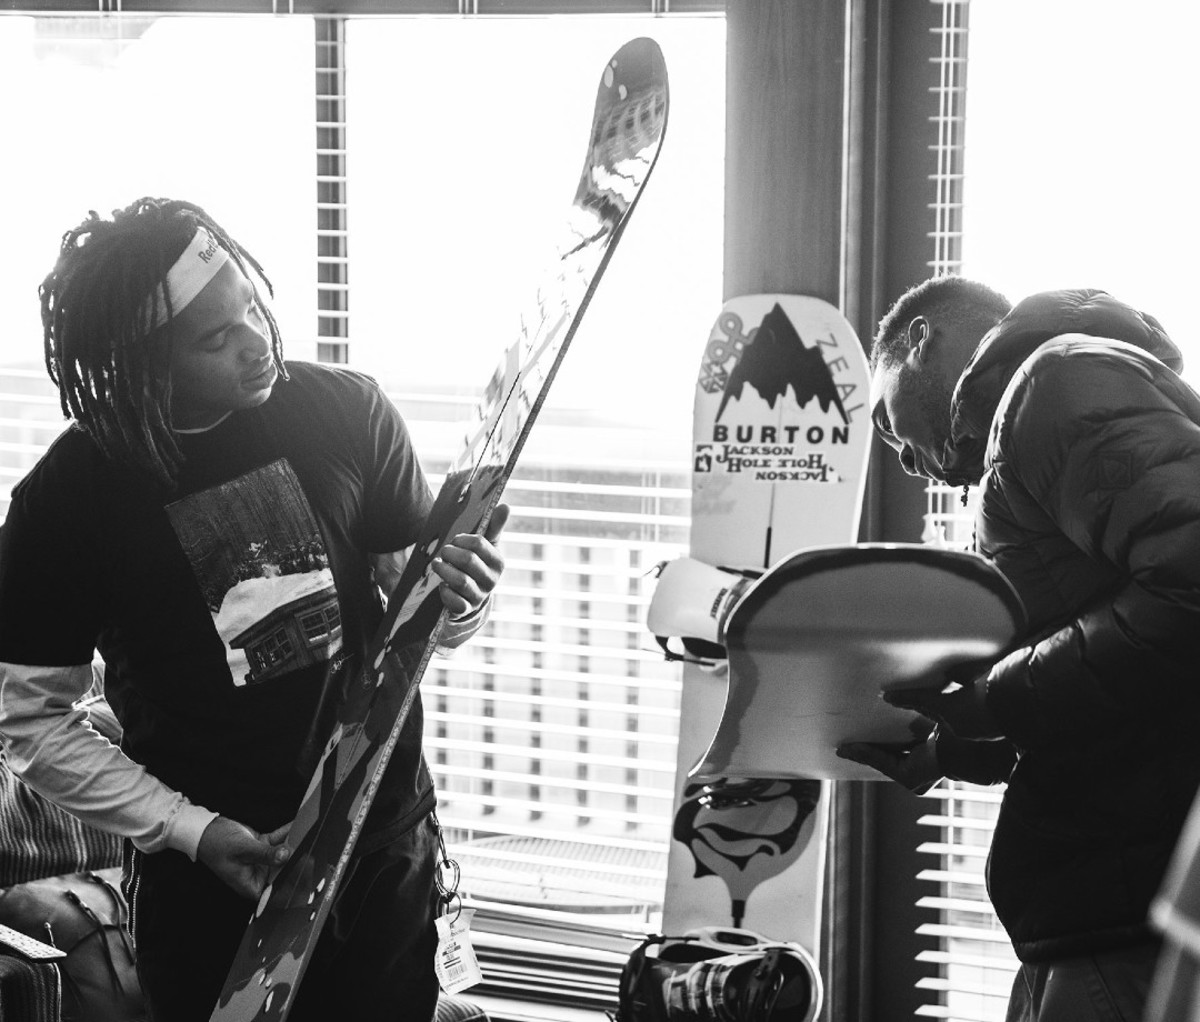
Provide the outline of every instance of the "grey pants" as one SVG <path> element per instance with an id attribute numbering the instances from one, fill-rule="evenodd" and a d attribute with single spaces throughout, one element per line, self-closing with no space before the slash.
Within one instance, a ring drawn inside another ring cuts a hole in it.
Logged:
<path id="1" fill-rule="evenodd" d="M 1155 942 L 1103 953 L 1045 963 L 1022 964 L 1015 977 L 1005 1022 L 1141 1022 L 1160 946 Z"/>

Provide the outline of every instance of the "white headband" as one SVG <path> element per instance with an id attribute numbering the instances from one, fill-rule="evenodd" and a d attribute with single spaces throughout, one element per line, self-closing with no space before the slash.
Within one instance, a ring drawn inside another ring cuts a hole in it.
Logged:
<path id="1" fill-rule="evenodd" d="M 147 299 L 145 309 L 146 317 L 155 316 L 150 329 L 157 329 L 190 304 L 229 259 L 228 253 L 205 228 L 200 227 L 181 255 L 168 271 L 165 282 Z M 171 299 L 171 311 L 169 314 L 164 290 L 164 285 Z"/>

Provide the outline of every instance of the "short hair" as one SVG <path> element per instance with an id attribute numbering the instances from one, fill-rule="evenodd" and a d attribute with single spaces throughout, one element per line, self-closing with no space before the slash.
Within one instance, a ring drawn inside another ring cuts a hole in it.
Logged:
<path id="1" fill-rule="evenodd" d="M 981 337 L 1007 315 L 1013 306 L 1005 296 L 981 282 L 957 275 L 943 275 L 928 279 L 910 288 L 892 306 L 880 322 L 870 353 L 870 365 L 873 371 L 879 365 L 901 361 L 909 349 L 905 329 L 914 318 L 923 315 L 931 319 L 948 319 L 959 324 L 977 326 Z"/>
<path id="2" fill-rule="evenodd" d="M 165 277 L 200 227 L 207 229 L 247 277 L 249 265 L 273 297 L 273 288 L 258 262 L 199 206 L 180 200 L 143 197 L 105 219 L 92 210 L 80 225 L 64 233 L 55 265 L 39 287 L 46 368 L 59 393 L 63 414 L 74 420 L 109 458 L 141 469 L 171 489 L 183 459 L 171 424 L 171 389 L 168 354 L 157 350 L 152 341 L 162 301 L 168 318 L 173 312 Z M 268 307 L 259 304 L 270 335 L 273 359 L 286 379 L 279 329 Z"/>

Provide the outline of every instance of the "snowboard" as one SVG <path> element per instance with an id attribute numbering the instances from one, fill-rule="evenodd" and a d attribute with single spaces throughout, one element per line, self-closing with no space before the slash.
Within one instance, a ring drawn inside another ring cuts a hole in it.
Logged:
<path id="1" fill-rule="evenodd" d="M 799 548 L 852 542 L 856 539 L 872 431 L 868 405 L 869 379 L 865 354 L 851 326 L 836 308 L 817 298 L 765 293 L 733 298 L 721 308 L 702 357 L 695 393 L 690 559 L 713 568 L 739 569 L 727 586 L 717 586 L 700 614 L 711 622 L 736 603 L 751 579 Z M 745 927 L 774 939 L 798 942 L 817 958 L 829 792 L 817 779 L 744 774 L 692 776 L 723 716 L 727 669 L 718 656 L 706 661 L 703 644 L 684 666 L 675 804 L 664 911 L 664 931 L 672 934 L 712 925 Z M 653 633 L 660 598 L 673 602 L 660 578 L 647 623 Z"/>
<path id="2" fill-rule="evenodd" d="M 878 771 L 836 756 L 836 746 L 852 740 L 906 746 L 928 735 L 929 720 L 883 701 L 880 694 L 893 689 L 941 687 L 970 680 L 1015 647 L 1025 628 L 1025 612 L 1017 593 L 997 569 L 978 555 L 914 544 L 865 544 L 804 550 L 784 559 L 750 586 L 719 628 L 728 653 L 729 685 L 722 717 L 706 753 L 693 770 L 693 778 L 736 776 L 884 781 Z"/>
<path id="3" fill-rule="evenodd" d="M 258 902 L 211 1019 L 215 1022 L 285 1019 L 338 888 L 386 764 L 418 692 L 421 677 L 437 645 L 444 616 L 432 560 L 453 535 L 484 532 L 575 331 L 656 162 L 668 115 L 668 80 L 661 51 L 651 39 L 640 38 L 623 45 L 605 65 L 598 91 L 583 169 L 551 267 L 487 386 L 469 425 L 465 444 L 450 468 L 364 662 L 341 695 L 335 721 L 287 839 L 292 858 L 276 874 Z"/>

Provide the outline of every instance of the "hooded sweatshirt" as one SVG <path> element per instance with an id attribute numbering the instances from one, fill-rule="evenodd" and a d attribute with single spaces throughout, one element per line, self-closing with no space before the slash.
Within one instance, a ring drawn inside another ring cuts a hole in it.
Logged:
<path id="1" fill-rule="evenodd" d="M 1148 938 L 1147 912 L 1200 781 L 1200 397 L 1178 377 L 1183 358 L 1157 322 L 1097 290 L 1042 293 L 1019 303 L 981 342 L 953 391 L 947 476 L 981 481 L 976 547 L 1013 582 L 1031 621 L 1027 644 L 994 666 L 987 680 L 987 704 L 1006 736 L 999 742 L 939 741 L 938 756 L 948 775 L 984 783 L 1008 780 L 988 862 L 988 894 L 1022 961 L 1043 961 L 1135 944 Z"/>

